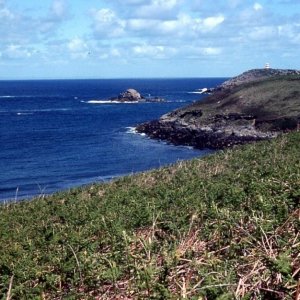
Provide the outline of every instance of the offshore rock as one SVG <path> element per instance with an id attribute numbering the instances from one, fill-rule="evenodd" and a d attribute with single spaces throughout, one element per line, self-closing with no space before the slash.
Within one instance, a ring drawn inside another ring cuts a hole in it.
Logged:
<path id="1" fill-rule="evenodd" d="M 112 98 L 111 100 L 115 100 L 123 102 L 137 102 L 142 100 L 144 98 L 141 95 L 137 90 L 133 89 L 129 88 L 131 89 L 127 89 L 125 92 L 118 94 L 120 95 L 116 98 Z"/>
<path id="2" fill-rule="evenodd" d="M 111 101 L 126 102 L 163 102 L 164 100 L 163 98 L 157 97 L 158 96 L 152 97 L 150 96 L 146 97 L 140 94 L 137 90 L 130 88 L 125 91 L 121 93 L 120 93 L 118 97 L 114 97 L 110 99 Z"/>

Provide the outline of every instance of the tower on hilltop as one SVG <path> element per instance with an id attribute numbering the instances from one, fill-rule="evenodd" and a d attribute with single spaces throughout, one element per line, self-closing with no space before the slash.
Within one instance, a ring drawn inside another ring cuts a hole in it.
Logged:
<path id="1" fill-rule="evenodd" d="M 270 64 L 268 63 L 266 63 L 264 68 L 266 69 L 270 69 Z"/>

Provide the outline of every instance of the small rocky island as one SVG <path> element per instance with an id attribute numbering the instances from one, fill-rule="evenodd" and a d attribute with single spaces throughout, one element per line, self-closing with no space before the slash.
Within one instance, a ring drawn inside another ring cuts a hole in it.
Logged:
<path id="1" fill-rule="evenodd" d="M 121 93 L 116 97 L 114 97 L 110 99 L 111 101 L 126 102 L 163 102 L 164 100 L 163 98 L 157 97 L 146 97 L 141 95 L 137 90 L 131 88 Z"/>
<path id="2" fill-rule="evenodd" d="M 262 69 L 254 69 L 246 72 L 225 82 L 220 86 L 214 89 L 212 95 L 187 107 L 179 109 L 164 115 L 159 119 L 138 125 L 136 130 L 141 133 L 145 133 L 152 138 L 165 140 L 178 145 L 187 145 L 202 149 L 206 148 L 215 149 L 220 149 L 240 144 L 276 137 L 279 133 L 292 130 L 300 130 L 300 71 L 294 70 Z"/>

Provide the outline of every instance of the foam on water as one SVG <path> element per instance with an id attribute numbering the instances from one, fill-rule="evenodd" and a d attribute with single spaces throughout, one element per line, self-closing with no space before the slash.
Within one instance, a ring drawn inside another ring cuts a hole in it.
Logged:
<path id="1" fill-rule="evenodd" d="M 142 136 L 146 136 L 146 134 L 144 133 L 139 133 L 136 129 L 136 127 L 126 127 L 127 130 L 126 133 L 139 135 Z"/>
<path id="2" fill-rule="evenodd" d="M 86 103 L 93 104 L 135 104 L 140 102 L 137 101 L 123 101 L 107 100 L 88 100 L 90 101 L 86 101 Z"/>

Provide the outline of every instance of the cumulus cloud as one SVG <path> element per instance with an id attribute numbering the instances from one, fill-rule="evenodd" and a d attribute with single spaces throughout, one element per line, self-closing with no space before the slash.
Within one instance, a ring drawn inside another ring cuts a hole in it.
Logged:
<path id="1" fill-rule="evenodd" d="M 225 21 L 225 17 L 221 14 L 206 17 L 206 18 L 193 17 L 189 14 L 183 13 L 176 15 L 169 19 L 151 18 L 135 17 L 126 19 L 119 17 L 115 11 L 109 8 L 103 8 L 96 10 L 94 9 L 91 13 L 93 20 L 92 28 L 94 32 L 94 36 L 99 39 L 105 38 L 134 37 L 138 37 L 146 39 L 155 37 L 158 41 L 161 38 L 168 36 L 169 38 L 174 37 L 196 37 L 202 34 L 207 33 L 212 31 Z M 178 5 L 178 0 L 169 0 L 165 2 L 164 7 L 170 9 Z M 152 5 L 159 5 L 162 0 L 153 0 Z"/>
<path id="2" fill-rule="evenodd" d="M 132 50 L 133 54 L 137 57 L 144 57 L 158 59 L 162 59 L 169 58 L 177 53 L 176 49 L 172 47 L 168 47 L 161 45 L 154 45 L 144 44 L 142 45 L 137 45 L 132 48 Z"/>
<path id="3" fill-rule="evenodd" d="M 68 8 L 67 3 L 63 0 L 54 0 L 50 8 L 50 17 L 56 18 L 57 19 L 61 19 L 66 17 L 68 13 Z"/>
<path id="4" fill-rule="evenodd" d="M 20 45 L 12 44 L 10 45 L 9 45 L 2 51 L 2 55 L 1 56 L 8 59 L 26 59 L 31 57 L 33 53 L 33 50 L 30 49 Z"/>
<path id="5" fill-rule="evenodd" d="M 183 30 L 184 32 L 187 36 L 192 35 L 196 35 L 196 36 L 202 33 L 206 33 L 211 31 L 218 27 L 218 26 L 224 22 L 225 18 L 223 15 L 221 15 L 213 16 L 201 19 L 202 18 L 192 18 L 188 15 L 181 15 L 177 22 L 177 29 L 181 31 Z"/>
<path id="6" fill-rule="evenodd" d="M 0 60 L 28 61 L 41 57 L 50 64 L 54 61 L 81 61 L 98 63 L 100 59 L 105 60 L 109 63 L 119 62 L 123 59 L 130 63 L 136 63 L 135 59 L 148 61 L 155 60 L 169 59 L 177 64 L 187 58 L 196 59 L 203 61 L 231 61 L 233 52 L 236 57 L 251 57 L 253 62 L 255 55 L 260 56 L 264 49 L 280 53 L 287 53 L 292 56 L 300 42 L 300 25 L 296 10 L 299 1 L 289 0 L 276 0 L 272 1 L 260 0 L 247 1 L 241 0 L 224 0 L 217 3 L 209 0 L 115 0 L 87 1 L 49 0 L 49 7 L 35 6 L 29 1 L 20 1 L 17 6 L 14 1 L 0 0 L 0 34 L 1 38 L 0 53 Z"/>
<path id="7" fill-rule="evenodd" d="M 238 7 L 242 2 L 242 0 L 228 0 L 228 4 L 230 8 L 234 9 Z"/>
<path id="8" fill-rule="evenodd" d="M 200 34 L 212 31 L 214 29 L 224 22 L 225 18 L 221 15 L 205 18 L 204 19 L 198 18 L 193 18 L 186 14 L 180 14 L 176 19 L 170 20 L 158 20 L 156 19 L 152 20 L 138 19 L 128 20 L 128 29 L 134 31 L 139 31 L 146 32 L 151 35 L 162 36 L 186 37 L 197 36 Z"/>
<path id="9" fill-rule="evenodd" d="M 93 23 L 93 28 L 95 36 L 100 37 L 117 37 L 121 36 L 124 32 L 126 22 L 119 18 L 113 10 L 107 8 L 103 8 L 101 9 L 92 11 Z"/>
<path id="10" fill-rule="evenodd" d="M 149 3 L 151 4 L 143 5 L 136 10 L 136 15 L 140 17 L 151 19 L 164 19 L 169 18 L 171 14 L 173 16 L 179 6 L 179 5 L 181 1 L 179 0 L 153 0 Z"/>
<path id="11" fill-rule="evenodd" d="M 67 47 L 70 53 L 72 58 L 87 58 L 89 54 L 88 46 L 86 42 L 80 38 L 79 37 L 75 37 L 68 42 Z"/>
<path id="12" fill-rule="evenodd" d="M 0 5 L 0 18 L 2 21 L 6 19 L 7 20 L 13 20 L 15 16 L 14 15 L 8 8 L 4 7 L 1 8 L 1 3 Z"/>
<path id="13" fill-rule="evenodd" d="M 222 50 L 221 48 L 207 47 L 201 49 L 201 53 L 205 55 L 217 55 L 221 54 Z"/>
<path id="14" fill-rule="evenodd" d="M 38 29 L 41 33 L 49 33 L 53 34 L 59 27 L 59 26 L 65 22 L 69 19 L 69 7 L 66 1 L 64 0 L 53 0 L 47 15 L 36 20 L 35 20 L 38 24 L 39 22 Z"/>
<path id="15" fill-rule="evenodd" d="M 203 21 L 203 25 L 205 29 L 210 30 L 214 29 L 216 27 L 222 23 L 225 19 L 223 15 L 217 15 L 219 16 L 209 17 L 204 19 Z"/>
<path id="16" fill-rule="evenodd" d="M 116 3 L 119 5 L 131 5 L 135 6 L 136 5 L 144 5 L 150 2 L 148 1 L 150 0 L 116 0 Z M 106 1 L 109 3 L 111 3 L 111 1 L 109 0 Z"/>
<path id="17" fill-rule="evenodd" d="M 184 47 L 181 51 L 181 55 L 182 54 L 188 58 L 193 59 L 197 59 L 205 57 L 205 58 L 218 56 L 219 55 L 222 53 L 222 48 L 218 47 L 208 47 L 190 46 L 186 46 L 188 47 Z"/>
<path id="18" fill-rule="evenodd" d="M 259 3 L 255 3 L 253 7 L 255 11 L 258 11 L 263 9 L 263 6 Z"/>

